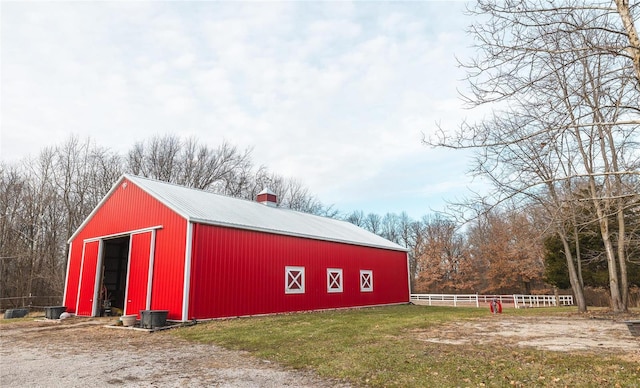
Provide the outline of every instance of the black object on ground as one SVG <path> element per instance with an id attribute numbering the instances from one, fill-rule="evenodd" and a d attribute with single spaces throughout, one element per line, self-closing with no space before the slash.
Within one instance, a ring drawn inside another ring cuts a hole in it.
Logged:
<path id="1" fill-rule="evenodd" d="M 66 311 L 66 307 L 64 306 L 47 306 L 49 307 L 45 307 L 45 318 L 50 319 L 59 319 L 61 314 Z"/>
<path id="2" fill-rule="evenodd" d="M 4 315 L 4 319 L 19 318 L 25 317 L 29 312 L 28 309 L 24 308 L 19 308 L 15 309 L 9 309 L 5 310 Z"/>
<path id="3" fill-rule="evenodd" d="M 168 313 L 168 310 L 140 310 L 141 320 L 141 324 L 142 328 L 149 329 L 154 329 L 160 327 L 166 326 L 166 321 Z"/>

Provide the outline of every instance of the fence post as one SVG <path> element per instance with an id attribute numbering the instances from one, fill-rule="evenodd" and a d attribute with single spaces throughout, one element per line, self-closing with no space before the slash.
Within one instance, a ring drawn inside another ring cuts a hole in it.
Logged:
<path id="1" fill-rule="evenodd" d="M 479 308 L 479 302 L 478 293 L 475 294 L 476 303 L 476 307 Z"/>

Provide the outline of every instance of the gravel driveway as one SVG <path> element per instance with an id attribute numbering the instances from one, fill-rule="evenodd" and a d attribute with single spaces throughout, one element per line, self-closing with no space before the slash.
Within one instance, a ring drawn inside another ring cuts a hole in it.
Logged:
<path id="1" fill-rule="evenodd" d="M 217 346 L 193 343 L 177 338 L 167 331 L 148 333 L 139 331 L 110 329 L 103 326 L 107 321 L 103 319 L 88 319 L 72 318 L 59 323 L 49 322 L 23 322 L 0 324 L 0 387 L 28 386 L 33 387 L 103 387 L 107 386 L 138 387 L 182 387 L 207 386 L 230 387 L 324 387 L 347 386 L 339 382 L 321 379 L 311 372 L 286 369 L 264 360 L 260 360 L 242 352 L 225 350 Z"/>

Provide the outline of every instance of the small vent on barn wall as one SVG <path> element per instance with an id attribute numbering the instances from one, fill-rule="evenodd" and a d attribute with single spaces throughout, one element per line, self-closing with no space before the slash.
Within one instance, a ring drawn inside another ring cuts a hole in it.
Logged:
<path id="1" fill-rule="evenodd" d="M 257 196 L 256 201 L 265 205 L 273 207 L 277 207 L 277 198 L 276 194 L 271 191 L 270 189 L 266 188 L 260 192 Z"/>

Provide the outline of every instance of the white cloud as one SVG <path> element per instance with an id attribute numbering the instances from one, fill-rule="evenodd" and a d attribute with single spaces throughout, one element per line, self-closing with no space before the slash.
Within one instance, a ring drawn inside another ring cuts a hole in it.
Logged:
<path id="1" fill-rule="evenodd" d="M 2 20 L 2 63 L 1 150 L 3 160 L 15 160 L 61 140 L 71 133 L 94 137 L 97 143 L 123 152 L 136 142 L 156 134 L 173 133 L 196 136 L 214 146 L 224 139 L 243 147 L 253 147 L 255 161 L 279 173 L 294 176 L 307 184 L 324 202 L 357 206 L 357 201 L 376 187 L 385 189 L 385 198 L 396 196 L 401 206 L 407 193 L 421 193 L 421 188 L 439 185 L 431 179 L 451 160 L 445 155 L 434 161 L 420 141 L 422 133 L 432 130 L 436 121 L 455 126 L 463 114 L 455 94 L 461 74 L 455 66 L 454 54 L 464 56 L 462 4 L 424 2 L 408 3 L 290 3 L 220 3 L 216 2 L 164 3 L 47 3 L 3 3 Z M 466 181 L 458 164 L 449 172 Z"/>

